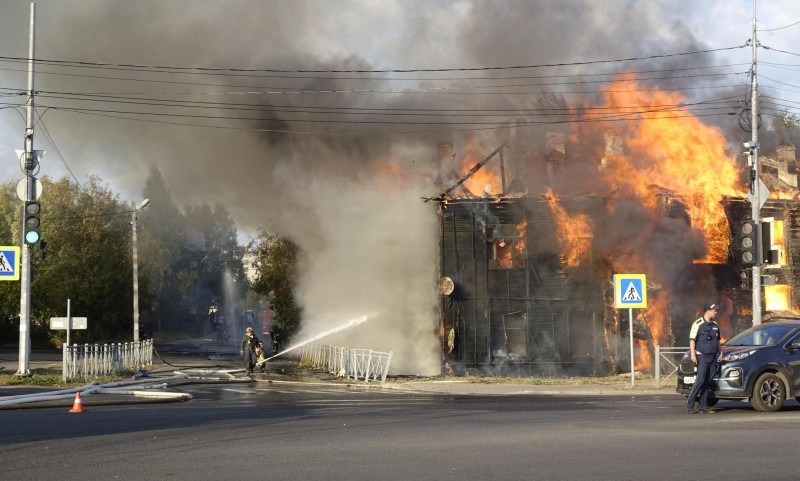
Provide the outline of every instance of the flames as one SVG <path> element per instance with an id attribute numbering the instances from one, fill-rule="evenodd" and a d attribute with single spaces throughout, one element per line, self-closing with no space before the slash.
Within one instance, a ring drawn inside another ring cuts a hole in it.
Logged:
<path id="1" fill-rule="evenodd" d="M 485 165 L 464 182 L 463 186 L 473 195 L 480 197 L 492 196 L 501 194 L 503 189 L 502 180 L 497 171 L 496 162 Z M 483 159 L 488 152 L 482 149 L 474 135 L 468 139 L 461 162 L 459 176 L 467 172 L 474 166 Z"/>
<path id="2" fill-rule="evenodd" d="M 792 311 L 791 303 L 790 299 L 791 289 L 790 285 L 769 285 L 764 287 L 765 293 L 765 305 L 767 311 Z"/>
<path id="3" fill-rule="evenodd" d="M 587 121 L 615 119 L 613 126 L 606 122 L 583 122 L 571 138 L 578 140 L 589 137 L 605 140 L 602 152 L 596 152 L 597 176 L 608 192 L 610 216 L 621 205 L 635 204 L 646 210 L 648 219 L 640 219 L 634 230 L 638 230 L 638 238 L 624 238 L 613 246 L 614 252 L 603 253 L 615 273 L 645 273 L 648 279 L 648 290 L 654 289 L 656 295 L 650 295 L 648 308 L 637 312 L 634 331 L 637 369 L 649 369 L 652 365 L 652 345 L 669 343 L 671 335 L 669 318 L 671 297 L 668 287 L 663 286 L 657 260 L 642 246 L 652 234 L 665 212 L 665 198 L 675 199 L 682 205 L 691 223 L 690 232 L 702 241 L 706 250 L 692 260 L 696 263 L 710 264 L 727 262 L 730 230 L 721 200 L 727 196 L 745 196 L 744 187 L 739 184 L 740 168 L 736 165 L 735 158 L 726 152 L 726 140 L 718 129 L 704 124 L 683 105 L 685 100 L 680 94 L 645 88 L 632 81 L 631 75 L 622 75 L 616 81 L 601 89 L 602 101 L 599 109 L 582 109 L 594 113 L 582 114 Z M 583 214 L 569 214 L 559 204 L 558 195 L 548 190 L 548 202 L 556 222 L 559 241 L 568 266 L 578 265 L 577 260 L 592 248 L 592 220 Z"/>
<path id="4" fill-rule="evenodd" d="M 515 226 L 515 238 L 501 239 L 496 245 L 496 257 L 499 267 L 504 268 L 509 268 L 516 267 L 520 268 L 525 266 L 526 238 L 527 221 L 523 221 Z"/>
<path id="5" fill-rule="evenodd" d="M 724 196 L 744 195 L 743 189 L 738 183 L 739 171 L 734 158 L 726 153 L 724 136 L 718 129 L 704 124 L 682 105 L 685 99 L 679 94 L 655 90 L 647 90 L 632 81 L 630 75 L 623 75 L 615 82 L 604 88 L 603 116 L 615 115 L 621 118 L 618 128 L 626 150 L 618 149 L 605 157 L 607 167 L 602 170 L 603 179 L 611 188 L 634 198 L 653 211 L 653 215 L 657 216 L 658 200 L 653 191 L 654 184 L 684 198 L 684 204 L 693 226 L 703 237 L 708 254 L 696 262 L 709 263 L 726 263 L 729 237 L 729 228 L 724 210 L 720 202 Z M 593 114 L 590 119 L 601 114 Z"/>
<path id="6" fill-rule="evenodd" d="M 572 267 L 580 265 L 581 259 L 586 257 L 591 250 L 592 234 L 591 222 L 587 214 L 579 213 L 571 215 L 559 204 L 559 197 L 552 189 L 547 188 L 547 201 L 555 222 L 556 232 L 562 251 L 565 264 Z"/>
<path id="7" fill-rule="evenodd" d="M 690 224 L 685 228 L 693 237 L 693 246 L 701 241 L 703 249 L 693 250 L 686 261 L 701 264 L 723 264 L 727 262 L 730 230 L 722 201 L 725 197 L 744 197 L 747 189 L 740 182 L 741 169 L 726 148 L 727 143 L 721 131 L 700 121 L 685 104 L 682 94 L 646 88 L 633 81 L 632 75 L 624 74 L 600 90 L 600 105 L 576 107 L 574 112 L 585 122 L 577 122 L 575 130 L 568 138 L 579 146 L 582 139 L 603 139 L 604 145 L 590 153 L 581 145 L 582 155 L 596 165 L 595 185 L 603 185 L 608 217 L 613 218 L 616 209 L 624 205 L 641 207 L 647 218 L 638 218 L 629 238 L 620 235 L 605 246 L 614 252 L 602 252 L 596 243 L 607 227 L 592 215 L 570 209 L 552 187 L 547 188 L 545 198 L 553 217 L 563 263 L 567 267 L 579 266 L 596 252 L 611 266 L 609 273 L 645 273 L 648 279 L 648 289 L 654 288 L 656 295 L 649 296 L 649 307 L 637 313 L 636 347 L 637 369 L 651 366 L 653 344 L 669 344 L 672 335 L 669 318 L 673 297 L 665 273 L 658 271 L 665 261 L 641 246 L 659 234 L 655 232 L 671 201 L 681 206 Z M 503 193 L 503 182 L 497 172 L 499 161 L 477 171 L 463 184 L 472 195 L 484 197 Z M 524 256 L 526 222 L 518 226 L 517 241 L 498 246 L 498 259 L 502 266 L 512 264 L 517 255 Z M 485 153 L 473 135 L 468 143 L 458 169 L 466 173 L 484 158 Z M 775 286 L 767 289 L 767 310 L 790 310 L 788 286 Z M 775 242 L 782 245 L 783 225 L 776 223 Z"/>

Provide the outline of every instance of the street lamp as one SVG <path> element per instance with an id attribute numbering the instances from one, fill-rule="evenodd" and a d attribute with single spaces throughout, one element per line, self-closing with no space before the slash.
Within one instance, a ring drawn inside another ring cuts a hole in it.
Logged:
<path id="1" fill-rule="evenodd" d="M 138 342 L 140 337 L 139 334 L 139 314 L 138 291 L 138 263 L 137 240 L 137 223 L 139 210 L 146 208 L 150 203 L 149 199 L 144 199 L 138 206 L 134 205 L 132 213 L 132 244 L 133 266 L 133 341 Z"/>

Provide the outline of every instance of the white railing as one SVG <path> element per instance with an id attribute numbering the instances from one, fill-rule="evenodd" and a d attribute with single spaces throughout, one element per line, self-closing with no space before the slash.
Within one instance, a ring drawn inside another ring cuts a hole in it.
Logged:
<path id="1" fill-rule="evenodd" d="M 654 382 L 657 387 L 661 388 L 662 376 L 662 369 L 666 375 L 663 380 L 668 379 L 678 371 L 681 359 L 684 353 L 689 350 L 689 347 L 664 347 L 656 344 L 655 349 Z"/>
<path id="2" fill-rule="evenodd" d="M 384 382 L 388 374 L 393 352 L 382 352 L 360 348 L 350 348 L 326 345 L 311 344 L 304 346 L 300 360 L 310 362 L 313 367 L 325 369 L 341 377 L 351 378 L 355 380 L 376 381 Z"/>
<path id="3" fill-rule="evenodd" d="M 121 372 L 123 369 L 136 370 L 144 366 L 152 364 L 153 356 L 153 339 L 136 342 L 112 344 L 63 345 L 63 380 L 78 378 L 88 379 L 103 375 L 107 375 Z"/>

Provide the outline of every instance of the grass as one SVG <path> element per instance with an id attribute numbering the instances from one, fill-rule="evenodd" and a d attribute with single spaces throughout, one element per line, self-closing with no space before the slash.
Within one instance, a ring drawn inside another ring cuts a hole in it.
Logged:
<path id="1" fill-rule="evenodd" d="M 91 380 L 74 379 L 64 382 L 62 378 L 62 371 L 53 369 L 34 369 L 29 376 L 18 376 L 12 372 L 4 372 L 0 373 L 0 386 L 24 386 L 65 388 L 82 386 L 96 380 L 101 383 L 106 383 L 129 378 L 121 374 L 110 376 L 101 376 L 95 379 Z"/>

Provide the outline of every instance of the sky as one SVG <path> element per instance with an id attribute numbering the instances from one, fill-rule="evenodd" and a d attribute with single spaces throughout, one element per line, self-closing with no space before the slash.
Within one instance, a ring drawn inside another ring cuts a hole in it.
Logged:
<path id="1" fill-rule="evenodd" d="M 437 301 L 429 286 L 436 277 L 436 220 L 434 204 L 421 201 L 442 191 L 442 182 L 455 180 L 457 167 L 437 163 L 437 142 L 452 142 L 459 158 L 471 147 L 485 154 L 509 137 L 508 125 L 525 110 L 588 102 L 599 85 L 625 70 L 660 79 L 643 83 L 680 92 L 688 102 L 728 101 L 730 110 L 745 100 L 752 50 L 745 45 L 752 36 L 753 2 L 740 0 L 603 0 L 516 1 L 462 0 L 43 0 L 36 2 L 36 107 L 35 148 L 47 151 L 39 175 L 83 182 L 96 175 L 125 201 L 138 201 L 150 167 L 159 168 L 178 207 L 219 202 L 231 213 L 244 240 L 263 228 L 279 231 L 301 244 L 305 253 L 300 297 L 318 331 L 369 313 L 381 321 L 381 343 L 363 327 L 366 342 L 400 349 L 399 362 L 419 371 L 436 369 L 436 336 L 428 336 Z M 0 160 L 0 182 L 22 179 L 14 150 L 22 148 L 27 67 L 30 1 L 0 0 Z M 793 0 L 764 0 L 757 4 L 759 89 L 775 99 L 772 108 L 800 114 L 800 5 Z M 734 144 L 750 138 L 730 117 L 720 113 L 706 118 Z M 418 344 L 398 346 L 396 338 L 423 338 Z M 543 129 L 563 128 L 556 122 Z"/>

